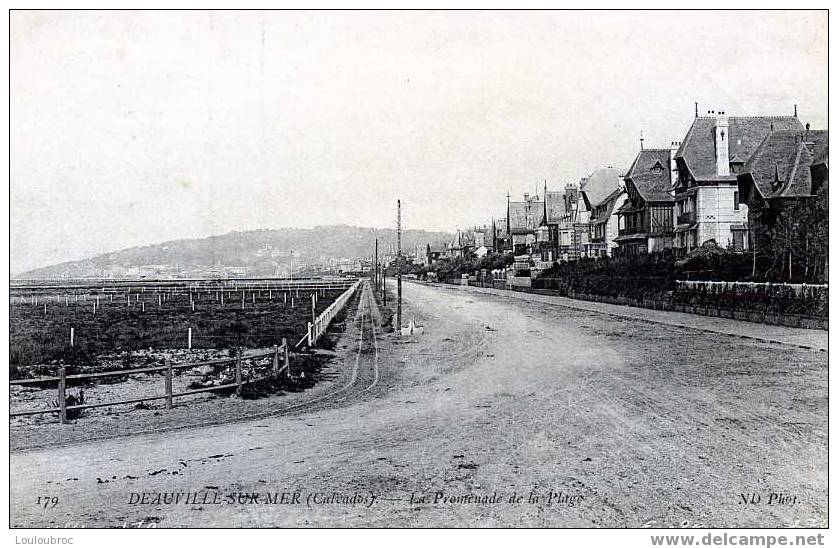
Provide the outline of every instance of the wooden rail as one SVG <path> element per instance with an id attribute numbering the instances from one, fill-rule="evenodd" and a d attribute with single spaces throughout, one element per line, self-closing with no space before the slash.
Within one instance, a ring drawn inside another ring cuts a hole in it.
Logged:
<path id="1" fill-rule="evenodd" d="M 329 305 L 320 315 L 315 318 L 313 322 L 308 322 L 307 327 L 307 333 L 295 346 L 297 349 L 303 342 L 307 341 L 307 346 L 312 347 L 316 346 L 317 342 L 326 331 L 333 320 L 344 308 L 362 282 L 358 280 Z"/>
<path id="2" fill-rule="evenodd" d="M 172 364 L 168 357 L 164 359 L 164 365 L 160 366 L 85 374 L 66 375 L 66 367 L 60 367 L 58 376 L 10 381 L 11 385 L 23 385 L 53 382 L 57 382 L 58 408 L 14 412 L 10 413 L 10 417 L 28 416 L 58 412 L 59 422 L 67 424 L 67 410 L 80 410 L 160 400 L 166 400 L 166 409 L 171 409 L 173 398 L 206 392 L 234 388 L 237 396 L 241 396 L 243 386 L 271 378 L 278 378 L 280 373 L 285 372 L 286 377 L 290 377 L 289 344 L 283 337 L 281 345 L 275 345 L 271 351 L 254 353 L 245 355 L 238 349 L 235 357 L 179 364 Z M 159 371 L 164 371 L 164 394 L 139 398 L 91 404 L 67 405 L 66 396 L 67 380 L 74 380 L 100 378 L 111 376 L 120 376 Z M 209 365 L 227 363 L 235 363 L 235 382 L 180 392 L 173 392 L 172 385 L 173 370 L 189 369 Z M 260 358 L 272 356 L 272 366 L 269 374 L 247 379 L 242 379 L 242 361 Z"/>
<path id="3" fill-rule="evenodd" d="M 133 290 L 161 290 L 169 288 L 176 289 L 194 288 L 192 290 L 207 289 L 220 290 L 224 288 L 271 289 L 283 288 L 288 289 L 298 289 L 320 287 L 347 286 L 355 282 L 357 278 L 303 278 L 291 280 L 287 279 L 193 279 L 171 280 L 92 280 L 88 282 L 63 284 L 52 281 L 45 281 L 41 283 L 34 281 L 11 281 L 10 286 L 10 292 L 32 290 L 40 291 L 47 290 L 71 291 L 75 290 L 88 291 L 109 290 L 114 291 Z"/>

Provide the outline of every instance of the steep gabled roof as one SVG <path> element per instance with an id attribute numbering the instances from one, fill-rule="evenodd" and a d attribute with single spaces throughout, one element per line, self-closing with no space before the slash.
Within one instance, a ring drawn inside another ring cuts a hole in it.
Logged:
<path id="1" fill-rule="evenodd" d="M 544 202 L 531 200 L 524 202 L 509 202 L 509 214 L 510 232 L 514 234 L 526 233 L 536 229 L 543 220 Z"/>
<path id="2" fill-rule="evenodd" d="M 812 192 L 811 166 L 821 158 L 828 157 L 828 130 L 808 131 L 783 130 L 769 133 L 761 142 L 743 168 L 740 178 L 750 176 L 762 198 L 796 197 L 809 196 Z"/>
<path id="3" fill-rule="evenodd" d="M 549 191 L 548 189 L 545 193 L 546 210 L 547 216 L 544 222 L 553 224 L 558 223 L 567 217 L 571 213 L 570 206 L 568 202 L 568 197 L 564 191 Z"/>
<path id="4" fill-rule="evenodd" d="M 626 181 L 631 181 L 642 198 L 647 202 L 670 202 L 675 199 L 668 193 L 671 186 L 670 161 L 670 151 L 666 149 L 645 149 L 640 151 L 625 176 Z"/>
<path id="5" fill-rule="evenodd" d="M 590 222 L 597 224 L 609 221 L 608 220 L 614 212 L 617 201 L 620 195 L 624 194 L 625 190 L 621 187 L 611 192 L 605 199 L 600 202 L 599 206 L 605 205 L 606 209 L 601 213 L 595 217 L 590 218 Z"/>
<path id="6" fill-rule="evenodd" d="M 737 175 L 717 176 L 716 171 L 715 138 L 716 117 L 696 117 L 676 154 L 676 158 L 682 158 L 690 174 L 695 180 L 735 180 Z M 741 162 L 747 161 L 768 133 L 772 131 L 800 130 L 804 129 L 798 118 L 793 116 L 763 116 L 743 117 L 729 116 L 728 121 L 729 158 Z"/>
<path id="7" fill-rule="evenodd" d="M 616 190 L 622 188 L 622 184 L 621 175 L 622 171 L 612 167 L 595 170 L 582 185 L 581 191 L 587 203 L 591 208 L 595 208 L 603 202 Z"/>

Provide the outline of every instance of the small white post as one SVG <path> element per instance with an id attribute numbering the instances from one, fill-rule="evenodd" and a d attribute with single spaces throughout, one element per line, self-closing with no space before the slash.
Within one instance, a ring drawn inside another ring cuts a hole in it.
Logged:
<path id="1" fill-rule="evenodd" d="M 242 290 L 241 303 L 242 309 L 246 308 L 245 307 L 245 296 L 243 291 Z"/>
<path id="2" fill-rule="evenodd" d="M 254 293 L 252 293 L 252 303 L 255 304 L 256 300 L 256 294 Z"/>
<path id="3" fill-rule="evenodd" d="M 283 292 L 283 303 L 286 304 L 287 304 L 287 292 Z"/>
<path id="4" fill-rule="evenodd" d="M 70 347 L 74 347 L 74 327 L 71 327 L 70 330 Z"/>
<path id="5" fill-rule="evenodd" d="M 141 303 L 142 307 L 142 312 L 145 312 L 145 302 L 143 302 Z"/>
<path id="6" fill-rule="evenodd" d="M 192 327 L 188 328 L 188 349 L 192 349 Z"/>
<path id="7" fill-rule="evenodd" d="M 291 306 L 292 310 L 294 308 L 295 300 L 292 296 L 291 301 Z"/>
<path id="8" fill-rule="evenodd" d="M 221 297 L 220 303 L 223 307 L 224 303 L 224 292 L 222 291 L 220 295 Z"/>
<path id="9" fill-rule="evenodd" d="M 45 318 L 47 314 L 47 305 L 48 304 L 44 303 L 44 314 Z"/>
<path id="10" fill-rule="evenodd" d="M 193 313 L 195 310 L 195 305 L 194 301 L 191 302 L 191 307 Z"/>

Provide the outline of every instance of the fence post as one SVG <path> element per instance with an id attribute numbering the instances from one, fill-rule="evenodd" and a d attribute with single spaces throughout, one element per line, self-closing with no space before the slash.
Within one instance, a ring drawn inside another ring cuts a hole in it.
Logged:
<path id="1" fill-rule="evenodd" d="M 60 367 L 58 373 L 59 373 L 58 388 L 59 419 L 61 424 L 68 424 L 66 405 L 66 367 Z"/>
<path id="2" fill-rule="evenodd" d="M 272 362 L 273 378 L 278 378 L 279 360 L 279 348 L 277 345 L 273 345 L 273 352 L 274 350 Z"/>
<path id="3" fill-rule="evenodd" d="M 236 353 L 235 368 L 236 366 L 235 374 L 236 388 L 235 393 L 237 397 L 240 397 L 242 392 L 242 372 L 241 368 L 242 362 L 242 355 L 241 348 L 237 348 Z"/>
<path id="4" fill-rule="evenodd" d="M 312 322 L 308 322 L 307 327 L 308 346 L 313 348 L 313 326 Z"/>
<path id="5" fill-rule="evenodd" d="M 74 327 L 71 327 L 70 330 L 70 347 L 74 347 Z"/>
<path id="6" fill-rule="evenodd" d="M 284 361 L 285 371 L 286 377 L 291 378 L 290 365 L 288 347 L 287 339 L 283 337 L 282 342 L 284 357 Z"/>
<path id="7" fill-rule="evenodd" d="M 188 328 L 188 349 L 192 349 L 192 327 Z"/>
<path id="8" fill-rule="evenodd" d="M 166 366 L 165 373 L 165 397 L 166 395 L 165 406 L 167 410 L 171 410 L 173 406 L 172 399 L 172 382 L 173 370 L 171 361 L 168 356 L 164 358 L 164 365 Z"/>
<path id="9" fill-rule="evenodd" d="M 311 309 L 312 323 L 316 323 L 316 298 L 314 294 L 312 294 L 311 299 L 311 303 L 312 307 Z"/>

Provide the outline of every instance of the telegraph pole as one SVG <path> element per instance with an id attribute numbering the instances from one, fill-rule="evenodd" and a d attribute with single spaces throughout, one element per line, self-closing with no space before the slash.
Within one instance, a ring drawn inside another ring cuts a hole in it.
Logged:
<path id="1" fill-rule="evenodd" d="M 396 260 L 397 268 L 397 323 L 398 329 L 401 329 L 402 323 L 402 278 L 401 267 L 402 263 L 401 242 L 401 204 L 400 199 L 397 202 L 397 262 Z"/>
<path id="2" fill-rule="evenodd" d="M 375 241 L 375 252 L 373 268 L 373 285 L 376 290 L 378 289 L 378 239 L 376 236 Z"/>
<path id="3" fill-rule="evenodd" d="M 293 282 L 293 249 L 291 249 L 290 252 L 290 282 Z"/>

